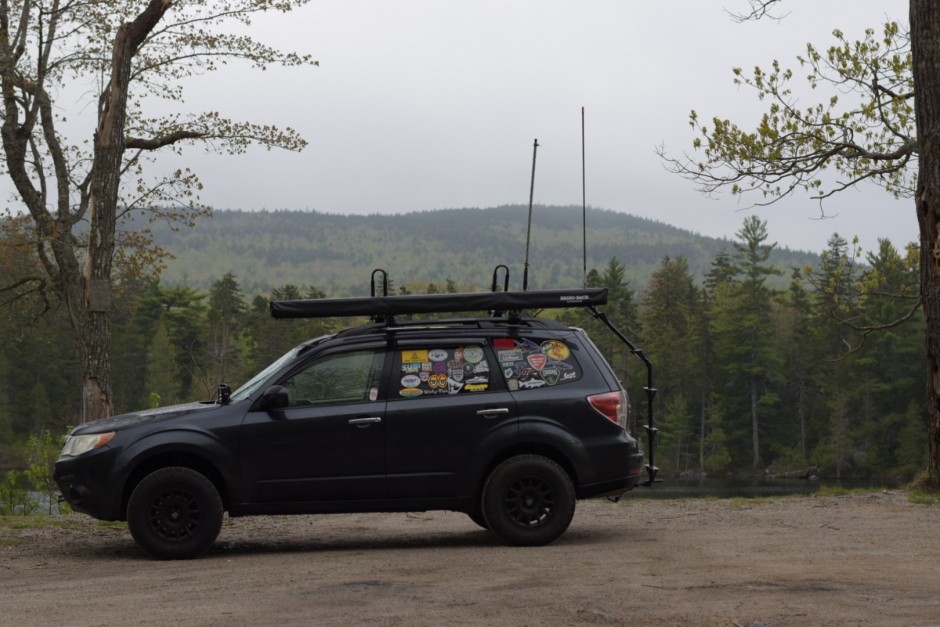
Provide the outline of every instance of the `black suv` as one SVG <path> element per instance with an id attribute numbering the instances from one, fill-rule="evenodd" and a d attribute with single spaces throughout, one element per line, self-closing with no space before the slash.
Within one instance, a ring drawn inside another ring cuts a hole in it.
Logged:
<path id="1" fill-rule="evenodd" d="M 449 510 L 462 512 L 512 545 L 545 545 L 561 535 L 572 520 L 576 499 L 621 494 L 637 485 L 643 468 L 643 452 L 627 429 L 627 399 L 621 383 L 583 330 L 520 314 L 523 308 L 586 306 L 606 302 L 606 290 L 560 290 L 318 300 L 271 303 L 274 317 L 371 315 L 374 322 L 311 340 L 291 350 L 234 392 L 221 385 L 217 400 L 138 412 L 85 424 L 72 431 L 55 466 L 55 479 L 72 509 L 105 520 L 126 520 L 136 542 L 154 558 L 191 558 L 205 551 L 219 534 L 224 510 L 231 516 L 266 514 Z M 400 317 L 428 312 L 490 311 L 486 317 L 415 321 Z"/>

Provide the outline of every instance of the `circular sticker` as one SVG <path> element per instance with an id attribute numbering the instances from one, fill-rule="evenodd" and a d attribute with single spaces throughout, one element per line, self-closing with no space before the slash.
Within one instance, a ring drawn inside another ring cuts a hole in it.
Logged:
<path id="1" fill-rule="evenodd" d="M 441 349 L 435 349 L 428 352 L 428 358 L 433 362 L 441 362 L 447 359 L 448 355 L 446 350 Z"/>
<path id="2" fill-rule="evenodd" d="M 420 376 L 411 374 L 405 376 L 401 379 L 401 383 L 402 387 L 407 388 L 416 388 L 421 384 L 421 380 Z"/>
<path id="3" fill-rule="evenodd" d="M 563 342 L 556 340 L 545 340 L 540 346 L 542 352 L 554 361 L 561 361 L 567 359 L 570 355 L 570 350 Z"/>
<path id="4" fill-rule="evenodd" d="M 463 348 L 463 356 L 464 360 L 470 363 L 478 363 L 483 359 L 484 355 L 482 348 L 478 346 L 467 346 Z"/>

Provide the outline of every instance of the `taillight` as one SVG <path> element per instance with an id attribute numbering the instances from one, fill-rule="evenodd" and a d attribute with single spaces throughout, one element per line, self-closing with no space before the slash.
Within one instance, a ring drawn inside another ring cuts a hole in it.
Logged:
<path id="1" fill-rule="evenodd" d="M 589 396 L 588 400 L 594 409 L 599 413 L 613 422 L 618 424 L 628 430 L 628 422 L 627 418 L 628 406 L 625 391 L 619 391 Z"/>

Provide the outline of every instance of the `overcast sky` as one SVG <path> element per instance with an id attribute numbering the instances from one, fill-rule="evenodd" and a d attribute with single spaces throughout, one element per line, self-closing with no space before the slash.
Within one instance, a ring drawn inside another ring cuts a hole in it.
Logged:
<path id="1" fill-rule="evenodd" d="M 642 216 L 711 236 L 732 238 L 750 212 L 748 199 L 705 198 L 687 181 L 666 172 L 655 151 L 660 145 L 676 156 L 689 149 L 693 136 L 687 121 L 691 108 L 707 119 L 717 115 L 748 125 L 763 111 L 752 92 L 732 85 L 732 67 L 768 66 L 775 57 L 791 67 L 810 41 L 827 48 L 837 27 L 854 39 L 890 18 L 907 23 L 907 2 L 899 0 L 786 0 L 787 19 L 736 25 L 725 11 L 746 9 L 746 0 L 665 0 L 641 2 L 622 0 L 316 0 L 297 12 L 257 22 L 252 33 L 265 42 L 315 56 L 321 67 L 212 77 L 191 93 L 187 106 L 216 109 L 229 116 L 297 128 L 311 144 L 301 153 L 254 151 L 242 157 L 210 157 L 191 151 L 187 156 L 207 184 L 202 199 L 216 208 L 308 209 L 336 213 L 384 213 L 464 207 L 484 207 L 528 203 L 533 139 L 540 141 L 534 196 L 536 204 L 581 204 L 581 106 L 586 110 L 587 204 Z M 819 204 L 805 197 L 756 212 L 769 223 L 771 239 L 787 247 L 820 252 L 834 231 L 849 239 L 856 234 L 867 251 L 883 236 L 899 246 L 918 237 L 912 200 L 895 201 L 877 187 L 865 186 L 828 201 L 825 210 L 835 218 L 819 221 Z"/>

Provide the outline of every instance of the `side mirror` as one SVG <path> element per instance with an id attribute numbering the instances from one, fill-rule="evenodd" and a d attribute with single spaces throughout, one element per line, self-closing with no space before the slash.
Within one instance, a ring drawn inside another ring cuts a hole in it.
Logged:
<path id="1" fill-rule="evenodd" d="M 267 411 L 282 409 L 288 407 L 289 403 L 289 392 L 286 387 L 279 385 L 275 385 L 268 388 L 260 398 L 258 407 L 262 410 Z"/>

